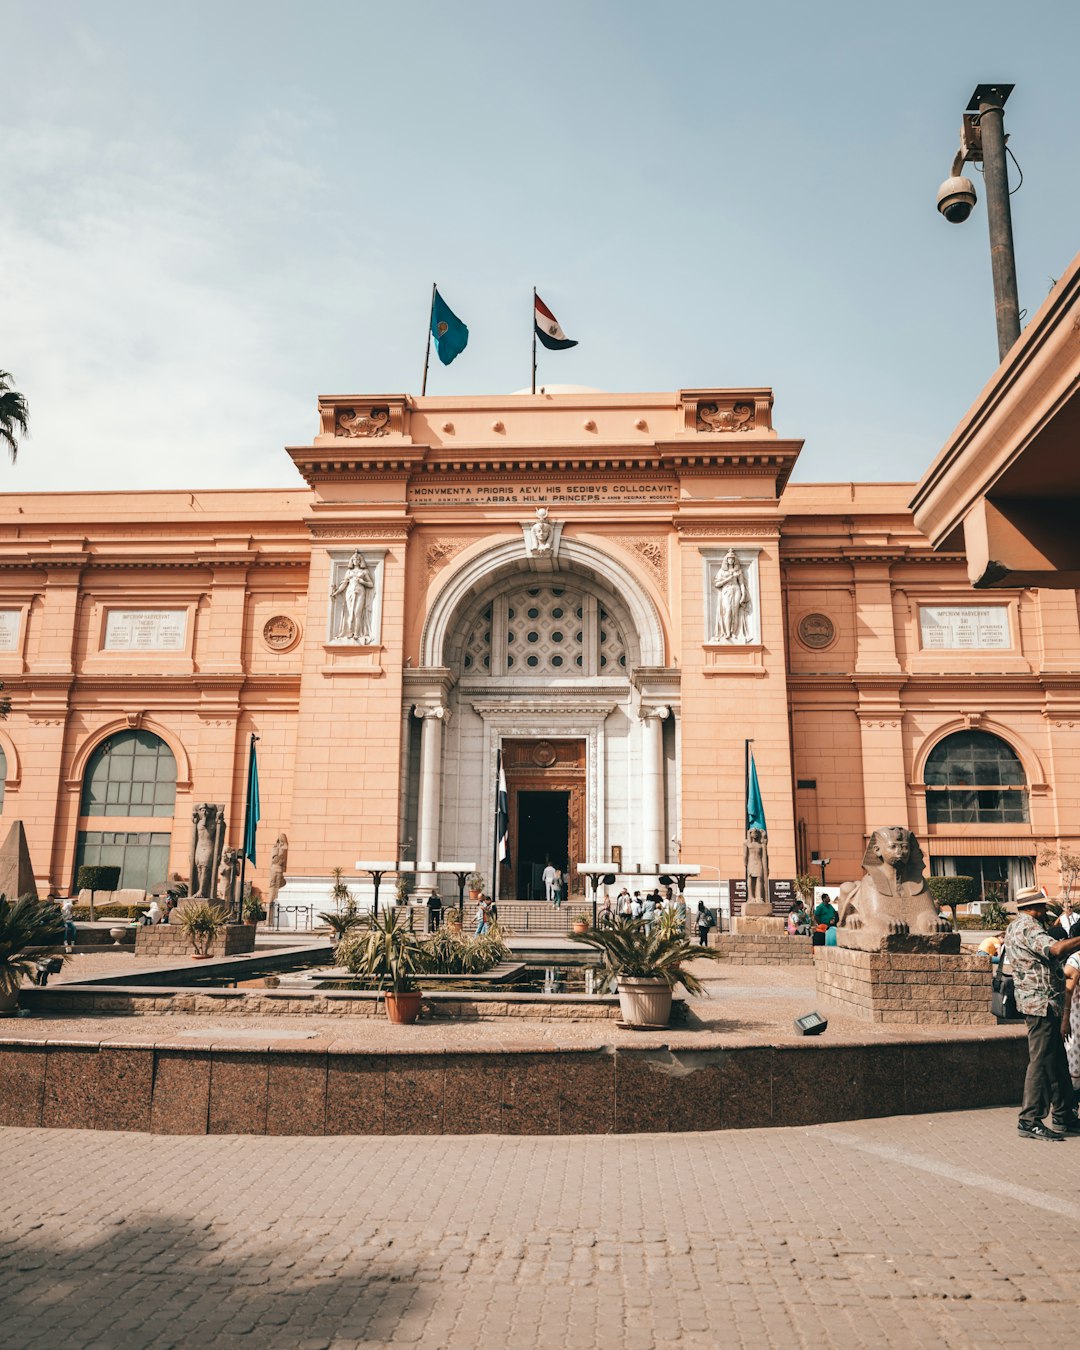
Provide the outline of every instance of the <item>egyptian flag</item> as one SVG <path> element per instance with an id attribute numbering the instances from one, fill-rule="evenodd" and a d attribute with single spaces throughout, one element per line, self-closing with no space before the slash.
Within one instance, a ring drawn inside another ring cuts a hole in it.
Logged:
<path id="1" fill-rule="evenodd" d="M 564 350 L 578 345 L 576 340 L 568 339 L 551 311 L 534 291 L 534 322 L 536 335 L 545 348 L 552 350 Z"/>
<path id="2" fill-rule="evenodd" d="M 509 805 L 507 784 L 500 751 L 499 757 L 496 814 L 497 861 L 509 865 Z"/>

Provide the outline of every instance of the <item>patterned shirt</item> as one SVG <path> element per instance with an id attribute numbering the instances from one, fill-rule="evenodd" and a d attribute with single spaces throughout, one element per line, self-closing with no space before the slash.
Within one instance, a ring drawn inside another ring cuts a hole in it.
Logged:
<path id="1" fill-rule="evenodd" d="M 1016 1003 L 1019 1011 L 1026 1016 L 1044 1017 L 1048 1012 L 1061 1016 L 1065 981 L 1062 961 L 1049 956 L 1054 940 L 1039 921 L 1023 912 L 1007 929 L 1005 939 L 1007 958 L 1014 978 Z"/>

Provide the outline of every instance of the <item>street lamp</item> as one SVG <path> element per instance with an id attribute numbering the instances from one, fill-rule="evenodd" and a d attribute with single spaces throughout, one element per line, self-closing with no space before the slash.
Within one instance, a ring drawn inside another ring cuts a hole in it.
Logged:
<path id="1" fill-rule="evenodd" d="M 821 871 L 821 884 L 823 889 L 826 884 L 826 868 L 831 862 L 831 858 L 824 858 L 818 857 L 813 860 Z"/>
<path id="2" fill-rule="evenodd" d="M 1003 122 L 1003 106 L 1014 88 L 1013 84 L 995 83 L 977 85 L 962 120 L 959 148 L 953 161 L 951 175 L 938 190 L 937 209 L 949 223 L 961 223 L 968 218 L 977 200 L 974 184 L 960 173 L 965 162 L 983 163 L 994 289 L 999 360 L 1003 360 L 1021 334 L 1006 157 L 1006 138 Z"/>
<path id="3" fill-rule="evenodd" d="M 611 863 L 578 863 L 577 868 L 577 873 L 588 877 L 591 883 L 592 895 L 592 927 L 597 927 L 597 895 L 599 887 L 602 883 L 609 886 L 614 884 L 617 874 Z"/>

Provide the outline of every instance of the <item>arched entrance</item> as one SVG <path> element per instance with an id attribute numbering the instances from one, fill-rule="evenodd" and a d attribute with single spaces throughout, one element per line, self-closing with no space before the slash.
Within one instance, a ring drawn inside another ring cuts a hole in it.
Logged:
<path id="1" fill-rule="evenodd" d="M 656 608 L 639 581 L 607 555 L 578 541 L 563 539 L 557 567 L 540 568 L 522 556 L 521 545 L 502 544 L 480 556 L 447 582 L 425 624 L 423 645 L 431 687 L 419 701 L 426 671 L 409 672 L 405 687 L 413 705 L 402 837 L 416 839 L 419 857 L 436 841 L 441 857 L 476 858 L 490 889 L 494 865 L 494 814 L 498 755 L 502 753 L 510 799 L 511 866 L 500 869 L 499 894 L 507 898 L 543 898 L 542 872 L 547 863 L 568 871 L 573 894 L 584 892 L 575 864 L 607 857 L 615 846 L 626 856 L 664 856 L 665 811 L 663 762 L 665 731 L 674 783 L 674 727 L 654 719 L 636 675 L 643 667 L 662 668 L 665 643 Z M 438 798 L 426 785 L 438 764 Z M 431 819 L 438 812 L 437 835 Z"/>

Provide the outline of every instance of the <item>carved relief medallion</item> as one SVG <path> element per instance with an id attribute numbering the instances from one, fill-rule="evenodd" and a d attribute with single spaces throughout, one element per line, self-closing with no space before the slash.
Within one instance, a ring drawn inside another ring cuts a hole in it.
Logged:
<path id="1" fill-rule="evenodd" d="M 293 619 L 284 615 L 276 615 L 265 623 L 262 634 L 265 645 L 271 650 L 277 652 L 285 652 L 295 646 L 300 634 L 299 626 Z"/>
<path id="2" fill-rule="evenodd" d="M 555 748 L 548 741 L 541 741 L 534 747 L 532 755 L 533 760 L 538 766 L 546 768 L 556 763 L 557 755 Z"/>
<path id="3" fill-rule="evenodd" d="M 801 617 L 797 627 L 797 635 L 801 643 L 808 648 L 819 651 L 829 646 L 836 636 L 834 623 L 828 616 L 814 612 Z"/>

